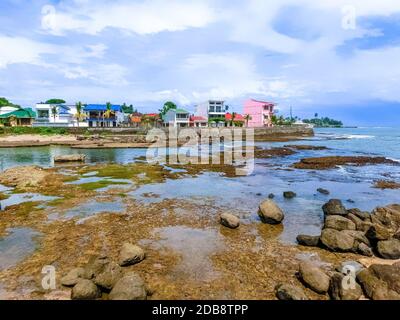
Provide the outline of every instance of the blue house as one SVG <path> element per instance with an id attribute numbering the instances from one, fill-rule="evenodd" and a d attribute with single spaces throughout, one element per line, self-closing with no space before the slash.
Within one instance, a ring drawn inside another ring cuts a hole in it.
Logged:
<path id="1" fill-rule="evenodd" d="M 111 105 L 110 112 L 107 112 L 107 104 L 87 104 L 83 109 L 87 116 L 86 120 L 89 127 L 116 127 L 124 121 L 124 116 L 121 105 Z"/>

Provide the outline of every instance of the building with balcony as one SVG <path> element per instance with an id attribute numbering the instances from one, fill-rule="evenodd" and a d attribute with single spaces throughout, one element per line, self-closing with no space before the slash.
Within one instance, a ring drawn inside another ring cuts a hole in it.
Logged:
<path id="1" fill-rule="evenodd" d="M 75 116 L 77 111 L 75 105 L 57 104 L 53 104 L 39 103 L 35 105 L 36 113 L 36 118 L 33 124 L 35 126 L 52 126 L 71 127 L 78 126 L 78 125 L 77 120 Z M 87 124 L 84 122 L 80 122 L 79 126 L 84 126 Z"/>
<path id="2" fill-rule="evenodd" d="M 208 100 L 208 101 L 201 103 L 196 106 L 196 116 L 198 116 L 206 118 L 209 122 L 222 123 L 217 120 L 224 120 L 225 118 L 225 112 L 226 114 L 228 108 L 225 105 L 224 101 L 220 100 Z"/>
<path id="3" fill-rule="evenodd" d="M 249 115 L 250 117 L 248 121 L 248 127 L 269 127 L 273 126 L 272 121 L 272 117 L 274 113 L 274 109 L 276 105 L 275 103 L 262 101 L 253 99 L 249 99 L 244 102 L 244 115 Z"/>
<path id="4" fill-rule="evenodd" d="M 183 109 L 171 109 L 163 116 L 163 120 L 164 126 L 173 127 L 189 127 L 190 121 L 190 116 L 189 112 Z"/>
<path id="5" fill-rule="evenodd" d="M 89 104 L 84 106 L 83 110 L 86 114 L 86 120 L 88 127 L 116 127 L 124 121 L 124 114 L 120 105 L 111 105 L 110 112 L 107 112 L 107 104 Z"/>

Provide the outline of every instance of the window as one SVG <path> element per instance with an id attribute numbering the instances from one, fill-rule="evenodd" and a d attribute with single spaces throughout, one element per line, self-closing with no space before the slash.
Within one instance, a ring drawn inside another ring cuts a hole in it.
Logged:
<path id="1" fill-rule="evenodd" d="M 49 118 L 49 111 L 47 110 L 37 110 L 38 119 L 39 118 Z"/>

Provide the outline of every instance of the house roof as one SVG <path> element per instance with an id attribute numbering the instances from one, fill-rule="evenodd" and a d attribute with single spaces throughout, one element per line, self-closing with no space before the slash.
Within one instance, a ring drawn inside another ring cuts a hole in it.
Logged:
<path id="1" fill-rule="evenodd" d="M 248 101 L 254 102 L 254 103 L 262 105 L 268 105 L 268 106 L 272 105 L 272 106 L 276 105 L 275 103 L 271 102 L 263 101 L 254 99 L 250 99 L 246 101 Z"/>
<path id="2" fill-rule="evenodd" d="M 107 106 L 104 104 L 89 104 L 83 107 L 84 111 L 105 111 L 107 110 Z M 122 112 L 122 108 L 121 105 L 111 105 L 111 110 L 115 112 Z"/>
<path id="3" fill-rule="evenodd" d="M 139 116 L 130 116 L 131 121 L 134 123 L 141 123 L 141 117 Z"/>
<path id="4" fill-rule="evenodd" d="M 144 116 L 153 117 L 157 117 L 160 115 L 157 113 L 148 113 L 143 115 L 146 115 Z"/>
<path id="5" fill-rule="evenodd" d="M 190 116 L 189 121 L 192 122 L 207 122 L 207 119 L 205 117 L 199 116 Z"/>
<path id="6" fill-rule="evenodd" d="M 244 117 L 240 114 L 237 114 L 236 112 L 235 116 L 234 121 L 244 121 Z M 230 113 L 226 113 L 225 116 L 225 120 L 231 120 L 232 118 L 232 114 Z"/>
<path id="7" fill-rule="evenodd" d="M 189 112 L 183 109 L 179 108 L 175 109 L 170 109 L 170 110 L 175 112 L 176 113 L 183 113 L 188 114 Z"/>
<path id="8" fill-rule="evenodd" d="M 31 109 L 30 108 L 22 109 L 22 108 L 15 111 L 0 115 L 0 118 L 6 118 L 15 117 L 19 119 L 28 118 L 34 118 L 36 117 L 36 113 Z"/>

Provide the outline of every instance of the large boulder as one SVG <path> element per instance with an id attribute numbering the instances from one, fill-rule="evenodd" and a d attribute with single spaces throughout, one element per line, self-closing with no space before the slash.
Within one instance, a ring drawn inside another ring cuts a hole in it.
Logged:
<path id="1" fill-rule="evenodd" d="M 130 243 L 124 243 L 120 251 L 119 260 L 119 265 L 122 266 L 127 266 L 135 264 L 141 262 L 145 257 L 145 251 L 140 247 L 136 245 L 134 245 Z"/>
<path id="2" fill-rule="evenodd" d="M 333 251 L 351 251 L 353 248 L 355 240 L 354 237 L 344 231 L 339 231 L 335 229 L 328 229 L 330 228 L 322 230 L 320 239 L 322 244 L 329 249 Z"/>
<path id="3" fill-rule="evenodd" d="M 328 275 L 323 271 L 319 268 L 313 265 L 309 262 L 301 262 L 299 268 L 299 274 L 303 282 L 313 290 L 318 293 L 323 294 L 327 292 L 329 288 L 330 283 L 330 279 Z"/>
<path id="4" fill-rule="evenodd" d="M 329 294 L 333 300 L 359 300 L 362 295 L 362 290 L 360 285 L 356 281 L 355 275 L 351 278 L 349 278 L 353 276 L 346 276 L 340 273 L 334 273 L 331 278 L 330 283 Z"/>
<path id="5" fill-rule="evenodd" d="M 331 215 L 326 217 L 324 227 L 327 228 L 335 229 L 340 231 L 345 230 L 354 230 L 357 228 L 356 227 L 355 223 L 348 219 L 342 216 L 336 215 Z"/>
<path id="6" fill-rule="evenodd" d="M 108 257 L 104 255 L 101 255 L 97 256 L 91 256 L 88 262 L 84 268 L 84 272 L 82 277 L 89 280 L 94 278 L 104 270 L 106 266 L 110 263 L 110 261 Z"/>
<path id="7" fill-rule="evenodd" d="M 259 205 L 259 209 L 258 214 L 262 222 L 272 224 L 277 224 L 281 223 L 284 218 L 284 213 L 274 201 L 270 199 L 264 201 Z"/>
<path id="8" fill-rule="evenodd" d="M 293 285 L 287 284 L 278 284 L 275 288 L 276 295 L 279 300 L 308 300 L 308 298 L 305 294 L 302 288 Z"/>
<path id="9" fill-rule="evenodd" d="M 370 226 L 370 227 L 366 232 L 366 234 L 367 238 L 374 242 L 385 240 L 389 239 L 391 236 L 390 231 L 385 227 L 378 223 L 375 223 Z"/>
<path id="10" fill-rule="evenodd" d="M 300 245 L 314 247 L 318 246 L 320 238 L 319 236 L 303 235 L 298 235 L 296 238 L 297 241 Z"/>
<path id="11" fill-rule="evenodd" d="M 94 280 L 95 284 L 107 291 L 111 290 L 117 281 L 121 278 L 123 274 L 122 269 L 119 265 L 113 262 L 110 262 L 110 263 L 106 265 L 103 271 L 96 275 L 96 276 Z"/>
<path id="12" fill-rule="evenodd" d="M 134 272 L 130 272 L 125 275 L 120 279 L 117 282 L 114 286 L 109 295 L 109 299 L 114 300 L 147 300 L 147 290 L 144 282 L 142 278 L 138 274 Z"/>
<path id="13" fill-rule="evenodd" d="M 54 158 L 54 162 L 84 162 L 86 157 L 84 154 L 73 154 L 69 155 L 63 155 L 55 156 Z"/>
<path id="14" fill-rule="evenodd" d="M 357 280 L 361 285 L 366 295 L 370 298 L 374 300 L 400 300 L 400 264 L 396 264 L 392 265 L 372 265 L 367 269 L 363 270 L 357 274 Z"/>
<path id="15" fill-rule="evenodd" d="M 224 226 L 233 229 L 239 227 L 240 223 L 240 219 L 236 216 L 232 214 L 228 213 L 222 213 L 220 216 L 220 223 Z"/>
<path id="16" fill-rule="evenodd" d="M 331 199 L 326 203 L 324 204 L 322 208 L 325 215 L 347 215 L 347 211 L 346 209 L 340 200 L 336 199 Z"/>
<path id="17" fill-rule="evenodd" d="M 86 279 L 80 279 L 73 288 L 71 292 L 71 299 L 78 300 L 91 300 L 99 298 L 101 296 L 101 292 L 99 288 L 90 280 Z"/>
<path id="18" fill-rule="evenodd" d="M 380 223 L 387 228 L 394 231 L 400 228 L 400 205 L 398 204 L 393 204 L 395 205 L 391 205 L 384 207 L 379 207 L 373 210 L 371 214 L 371 219 L 372 219 L 376 222 Z"/>
<path id="19" fill-rule="evenodd" d="M 400 240 L 394 239 L 389 239 L 391 240 L 379 241 L 377 245 L 377 250 L 379 254 L 382 258 L 389 259 L 399 259 L 400 257 Z"/>
<path id="20" fill-rule="evenodd" d="M 370 257 L 374 256 L 374 254 L 372 248 L 368 246 L 364 243 L 359 243 L 357 249 L 356 247 L 356 252 L 357 252 L 362 255 Z"/>
<path id="21" fill-rule="evenodd" d="M 352 208 L 347 210 L 348 214 L 351 214 L 359 218 L 364 221 L 370 221 L 370 213 L 366 211 L 361 211 L 360 209 L 356 208 Z"/>
<path id="22" fill-rule="evenodd" d="M 60 281 L 63 286 L 69 286 L 67 287 L 74 286 L 75 286 L 80 279 L 82 279 L 85 272 L 84 268 L 82 268 L 78 267 L 80 268 L 75 268 L 70 270 L 66 275 L 62 277 Z"/>

